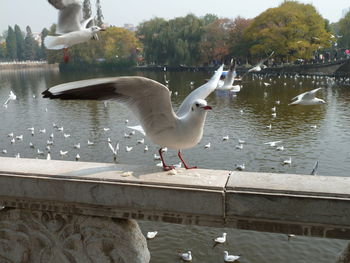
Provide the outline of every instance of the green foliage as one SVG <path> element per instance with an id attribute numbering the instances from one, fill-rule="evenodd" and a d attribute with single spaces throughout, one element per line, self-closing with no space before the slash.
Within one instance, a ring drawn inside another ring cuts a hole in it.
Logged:
<path id="1" fill-rule="evenodd" d="M 44 42 L 45 37 L 49 34 L 49 30 L 45 28 L 41 31 L 41 43 L 38 55 L 38 58 L 42 60 L 46 60 L 47 58 L 47 52 L 45 47 Z"/>
<path id="2" fill-rule="evenodd" d="M 24 59 L 27 60 L 34 60 L 37 58 L 37 54 L 39 49 L 38 43 L 36 42 L 34 38 L 30 27 L 28 26 L 27 25 L 26 32 L 26 36 L 24 40 Z"/>
<path id="3" fill-rule="evenodd" d="M 201 19 L 192 14 L 190 14 L 184 17 L 180 17 L 167 21 L 161 18 L 154 18 L 139 25 L 137 34 L 144 46 L 144 57 L 147 64 L 156 64 L 160 65 L 164 64 L 173 65 L 178 65 L 182 64 L 187 65 L 197 65 L 201 58 L 201 53 L 199 47 L 204 31 L 204 24 L 203 19 Z"/>
<path id="4" fill-rule="evenodd" d="M 18 25 L 15 25 L 14 30 L 16 39 L 17 59 L 19 60 L 23 60 L 25 55 L 24 54 L 24 33 L 23 33 Z"/>
<path id="5" fill-rule="evenodd" d="M 250 19 L 246 19 L 241 17 L 237 17 L 233 22 L 229 35 L 230 52 L 233 57 L 239 57 L 243 59 L 249 56 L 249 43 L 246 43 L 248 42 L 244 40 L 244 33 L 245 31 L 252 22 L 252 20 Z"/>
<path id="6" fill-rule="evenodd" d="M 142 23 L 138 27 L 137 34 L 144 47 L 144 58 L 147 63 L 152 64 L 164 64 L 166 61 L 166 44 L 163 39 L 165 34 L 163 29 L 168 26 L 168 22 L 161 18 L 154 18 L 150 20 Z"/>
<path id="7" fill-rule="evenodd" d="M 320 16 L 312 5 L 308 4 L 301 4 L 296 1 L 285 1 L 278 8 L 270 8 L 255 18 L 251 24 L 244 33 L 244 39 L 250 48 L 249 50 L 252 55 L 265 57 L 267 53 L 275 52 L 280 59 L 291 59 L 302 58 L 307 59 L 311 58 L 314 52 L 319 49 L 329 47 L 331 43 L 330 33 L 326 31 L 326 24 L 324 19 Z"/>
<path id="8" fill-rule="evenodd" d="M 338 41 L 338 47 L 345 48 L 350 48 L 350 12 L 348 12 L 345 16 L 345 17 L 341 19 L 338 23 L 338 33 L 341 37 Z"/>
<path id="9" fill-rule="evenodd" d="M 8 28 L 6 40 L 6 45 L 7 55 L 8 59 L 12 60 L 16 60 L 17 58 L 17 51 L 16 40 L 16 36 L 14 30 L 9 26 Z"/>
<path id="10" fill-rule="evenodd" d="M 5 59 L 7 54 L 6 53 L 6 42 L 0 42 L 0 60 Z"/>
<path id="11" fill-rule="evenodd" d="M 229 43 L 230 32 L 233 26 L 232 20 L 228 19 L 217 19 L 212 22 L 208 24 L 203 28 L 204 32 L 202 38 L 200 42 L 201 60 L 203 63 L 221 61 L 226 59 L 227 60 L 229 56 L 229 52 L 230 46 L 229 48 L 230 41 Z"/>
<path id="12" fill-rule="evenodd" d="M 213 14 L 207 14 L 202 18 L 204 26 L 208 25 L 212 23 L 216 20 L 219 19 L 217 15 Z"/>

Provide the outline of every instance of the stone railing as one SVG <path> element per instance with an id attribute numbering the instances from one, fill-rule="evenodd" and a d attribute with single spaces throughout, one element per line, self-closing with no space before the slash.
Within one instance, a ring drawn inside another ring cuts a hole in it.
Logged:
<path id="1" fill-rule="evenodd" d="M 256 173 L 198 169 L 163 172 L 157 167 L 132 166 L 115 164 L 4 158 L 0 158 L 0 204 L 4 207 L 0 212 L 0 255 L 13 262 L 82 262 L 87 258 L 93 262 L 149 262 L 150 257 L 145 239 L 140 230 L 136 220 L 160 221 L 181 224 L 192 224 L 219 227 L 225 227 L 311 236 L 350 239 L 350 178 L 344 177 Z"/>

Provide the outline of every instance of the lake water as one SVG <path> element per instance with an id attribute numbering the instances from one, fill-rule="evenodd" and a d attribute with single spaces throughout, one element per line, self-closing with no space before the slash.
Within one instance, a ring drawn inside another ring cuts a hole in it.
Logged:
<path id="1" fill-rule="evenodd" d="M 315 161 L 319 162 L 318 175 L 350 176 L 350 87 L 348 82 L 330 81 L 325 78 L 289 77 L 272 77 L 256 78 L 249 77 L 242 83 L 243 89 L 234 97 L 227 93 L 214 93 L 207 99 L 213 110 L 208 114 L 202 141 L 194 148 L 182 152 L 189 165 L 196 165 L 202 168 L 234 170 L 236 164 L 244 163 L 247 171 L 310 174 Z M 158 147 L 145 138 L 145 142 L 149 147 L 149 151 L 144 152 L 144 146 L 136 141 L 144 137 L 140 134 L 136 134 L 130 138 L 124 138 L 124 133 L 131 132 L 126 127 L 125 119 L 129 120 L 128 125 L 137 125 L 137 121 L 125 107 L 115 102 L 108 102 L 106 108 L 103 102 L 89 101 L 60 101 L 41 98 L 41 92 L 50 87 L 64 82 L 96 77 L 124 75 L 139 75 L 148 77 L 164 83 L 164 73 L 169 81 L 169 89 L 173 91 L 172 102 L 176 109 L 192 89 L 190 82 L 194 80 L 196 88 L 213 74 L 206 72 L 154 72 L 102 73 L 60 73 L 56 71 L 31 70 L 0 72 L 0 102 L 3 103 L 11 90 L 17 95 L 17 100 L 10 102 L 7 109 L 0 107 L 1 124 L 0 129 L 0 155 L 12 157 L 18 153 L 25 158 L 46 158 L 46 143 L 54 133 L 54 144 L 50 149 L 52 159 L 74 160 L 77 153 L 81 156 L 80 161 L 105 162 L 113 162 L 113 157 L 107 145 L 108 136 L 114 144 L 119 140 L 121 149 L 117 161 L 121 163 L 155 165 L 160 161 L 154 161 L 153 154 L 158 151 Z M 157 238 L 148 242 L 152 258 L 151 263 L 172 262 L 181 262 L 177 256 L 177 250 L 193 250 L 194 262 L 223 262 L 223 251 L 227 250 L 233 254 L 242 254 L 240 262 L 254 263 L 267 262 L 336 262 L 337 257 L 348 242 L 339 240 L 297 237 L 288 242 L 285 235 L 226 229 L 221 229 L 148 222 L 140 222 L 141 230 L 145 232 L 155 229 L 159 231 Z M 316 106 L 287 106 L 291 98 L 301 93 L 322 86 L 317 96 L 324 99 L 328 104 Z M 212 239 L 223 232 L 228 232 L 228 244 L 212 248 Z M 170 150 L 164 155 L 167 161 L 174 164 L 179 162 L 176 152 Z M 281 141 L 285 151 L 279 151 L 265 143 L 271 141 Z M 12 132 L 15 136 L 23 135 L 23 141 L 17 140 L 13 145 L 7 135 Z M 292 165 L 283 165 L 283 160 L 292 157 Z M 244 140 L 243 149 L 237 149 L 238 139 Z M 53 123 L 64 127 L 64 133 L 53 127 Z M 35 127 L 35 136 L 31 135 L 28 127 Z M 125 146 L 134 146 L 132 152 L 126 152 Z M 68 151 L 67 157 L 61 157 L 59 151 Z M 273 106 L 276 106 L 276 118 L 271 115 Z M 77 143 L 82 144 L 79 150 L 72 146 Z M 37 155 L 37 149 L 44 151 L 45 155 Z M 210 149 L 204 149 L 204 144 L 211 143 Z M 87 140 L 93 141 L 95 145 L 87 146 Z M 229 135 L 229 140 L 223 141 L 223 136 Z M 64 138 L 63 133 L 70 134 L 69 138 Z M 46 133 L 40 133 L 39 129 L 46 129 Z M 31 141 L 36 148 L 28 147 Z M 1 153 L 3 149 L 7 150 L 6 154 Z M 266 87 L 264 83 L 272 84 Z M 266 128 L 271 124 L 272 128 Z"/>

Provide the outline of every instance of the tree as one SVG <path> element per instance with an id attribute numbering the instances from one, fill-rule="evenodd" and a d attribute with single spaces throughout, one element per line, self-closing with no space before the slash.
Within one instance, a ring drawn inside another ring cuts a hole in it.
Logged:
<path id="1" fill-rule="evenodd" d="M 16 38 L 14 30 L 9 25 L 7 33 L 6 42 L 7 56 L 9 59 L 16 60 L 17 58 L 17 53 Z"/>
<path id="2" fill-rule="evenodd" d="M 186 65 L 196 65 L 200 58 L 200 51 L 198 47 L 202 38 L 203 30 L 203 20 L 192 14 L 190 14 L 184 17 L 180 17 L 167 21 L 161 18 L 155 18 L 148 21 L 144 22 L 139 25 L 137 34 L 144 45 L 144 56 L 147 63 L 152 64 L 154 63 L 160 65 L 164 64 L 175 65 L 185 64 Z"/>
<path id="3" fill-rule="evenodd" d="M 46 49 L 44 43 L 44 39 L 45 39 L 48 34 L 49 36 L 49 30 L 46 28 L 44 28 L 41 32 L 40 36 L 41 38 L 41 44 L 38 56 L 40 60 L 41 59 L 47 59 L 47 54 Z"/>
<path id="4" fill-rule="evenodd" d="M 103 36 L 103 40 L 101 40 L 102 44 L 102 49 L 103 53 L 102 55 L 106 60 L 107 62 L 130 61 L 136 62 L 136 51 L 141 49 L 141 44 L 136 37 L 135 33 L 123 28 L 117 27 L 109 27 L 105 32 Z"/>
<path id="5" fill-rule="evenodd" d="M 28 25 L 26 28 L 26 36 L 24 40 L 24 59 L 29 60 L 33 60 L 37 58 L 37 53 L 39 48 L 38 44 L 35 40 L 32 33 L 31 29 Z"/>
<path id="6" fill-rule="evenodd" d="M 202 18 L 204 26 L 208 25 L 212 23 L 216 20 L 219 19 L 217 15 L 213 14 L 207 14 L 203 17 Z"/>
<path id="7" fill-rule="evenodd" d="M 244 37 L 248 44 L 250 53 L 257 57 L 264 57 L 268 54 L 274 51 L 277 57 L 288 60 L 293 60 L 297 58 L 309 59 L 313 56 L 314 52 L 321 48 L 325 48 L 331 46 L 331 34 L 325 30 L 326 26 L 325 21 L 311 4 L 301 4 L 296 1 L 284 1 L 279 7 L 268 9 L 254 19 L 250 26 L 244 31 Z"/>
<path id="8" fill-rule="evenodd" d="M 350 48 L 350 12 L 348 12 L 345 16 L 345 17 L 339 20 L 338 25 L 338 33 L 341 37 L 338 41 L 338 47 L 343 48 Z"/>
<path id="9" fill-rule="evenodd" d="M 96 4 L 97 16 L 97 25 L 101 27 L 103 24 L 103 18 L 105 17 L 103 17 L 101 5 L 100 0 L 96 0 Z"/>
<path id="10" fill-rule="evenodd" d="M 229 47 L 231 56 L 243 59 L 246 58 L 249 54 L 249 44 L 244 41 L 244 33 L 245 31 L 251 23 L 253 21 L 250 19 L 246 19 L 239 16 L 237 17 L 236 17 L 232 24 L 231 31 L 230 29 L 229 36 Z"/>
<path id="11" fill-rule="evenodd" d="M 165 64 L 166 60 L 167 49 L 165 41 L 160 37 L 164 35 L 165 28 L 168 26 L 168 22 L 162 18 L 157 18 L 157 17 L 150 20 L 141 23 L 138 27 L 137 33 L 138 37 L 143 44 L 144 60 L 149 64 Z"/>
<path id="12" fill-rule="evenodd" d="M 16 45 L 17 59 L 19 60 L 23 60 L 24 58 L 24 33 L 23 33 L 18 25 L 15 25 L 14 29 L 16 40 Z"/>
<path id="13" fill-rule="evenodd" d="M 204 32 L 200 44 L 201 58 L 202 62 L 222 62 L 228 59 L 229 51 L 229 33 L 232 27 L 232 20 L 226 18 L 224 19 L 217 19 L 212 22 L 204 27 Z"/>
<path id="14" fill-rule="evenodd" d="M 6 58 L 6 42 L 0 42 L 0 60 L 2 60 Z"/>
<path id="15" fill-rule="evenodd" d="M 91 5 L 90 0 L 84 0 L 83 5 L 83 9 L 82 7 L 83 13 L 83 17 L 85 20 L 90 18 L 92 15 L 91 9 Z"/>

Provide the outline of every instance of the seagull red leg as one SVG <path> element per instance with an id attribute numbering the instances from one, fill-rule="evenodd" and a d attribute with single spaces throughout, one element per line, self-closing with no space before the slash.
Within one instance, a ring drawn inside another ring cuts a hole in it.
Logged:
<path id="1" fill-rule="evenodd" d="M 64 48 L 64 62 L 67 63 L 69 62 L 69 57 L 68 48 Z"/>
<path id="2" fill-rule="evenodd" d="M 178 156 L 186 169 L 196 169 L 197 167 L 198 166 L 188 167 L 183 158 L 181 154 L 181 153 L 180 149 L 178 152 Z"/>
<path id="3" fill-rule="evenodd" d="M 168 171 L 174 169 L 176 168 L 174 166 L 170 166 L 166 165 L 162 154 L 163 154 L 162 149 L 161 147 L 159 150 L 159 154 L 163 165 L 163 169 L 164 171 Z"/>

